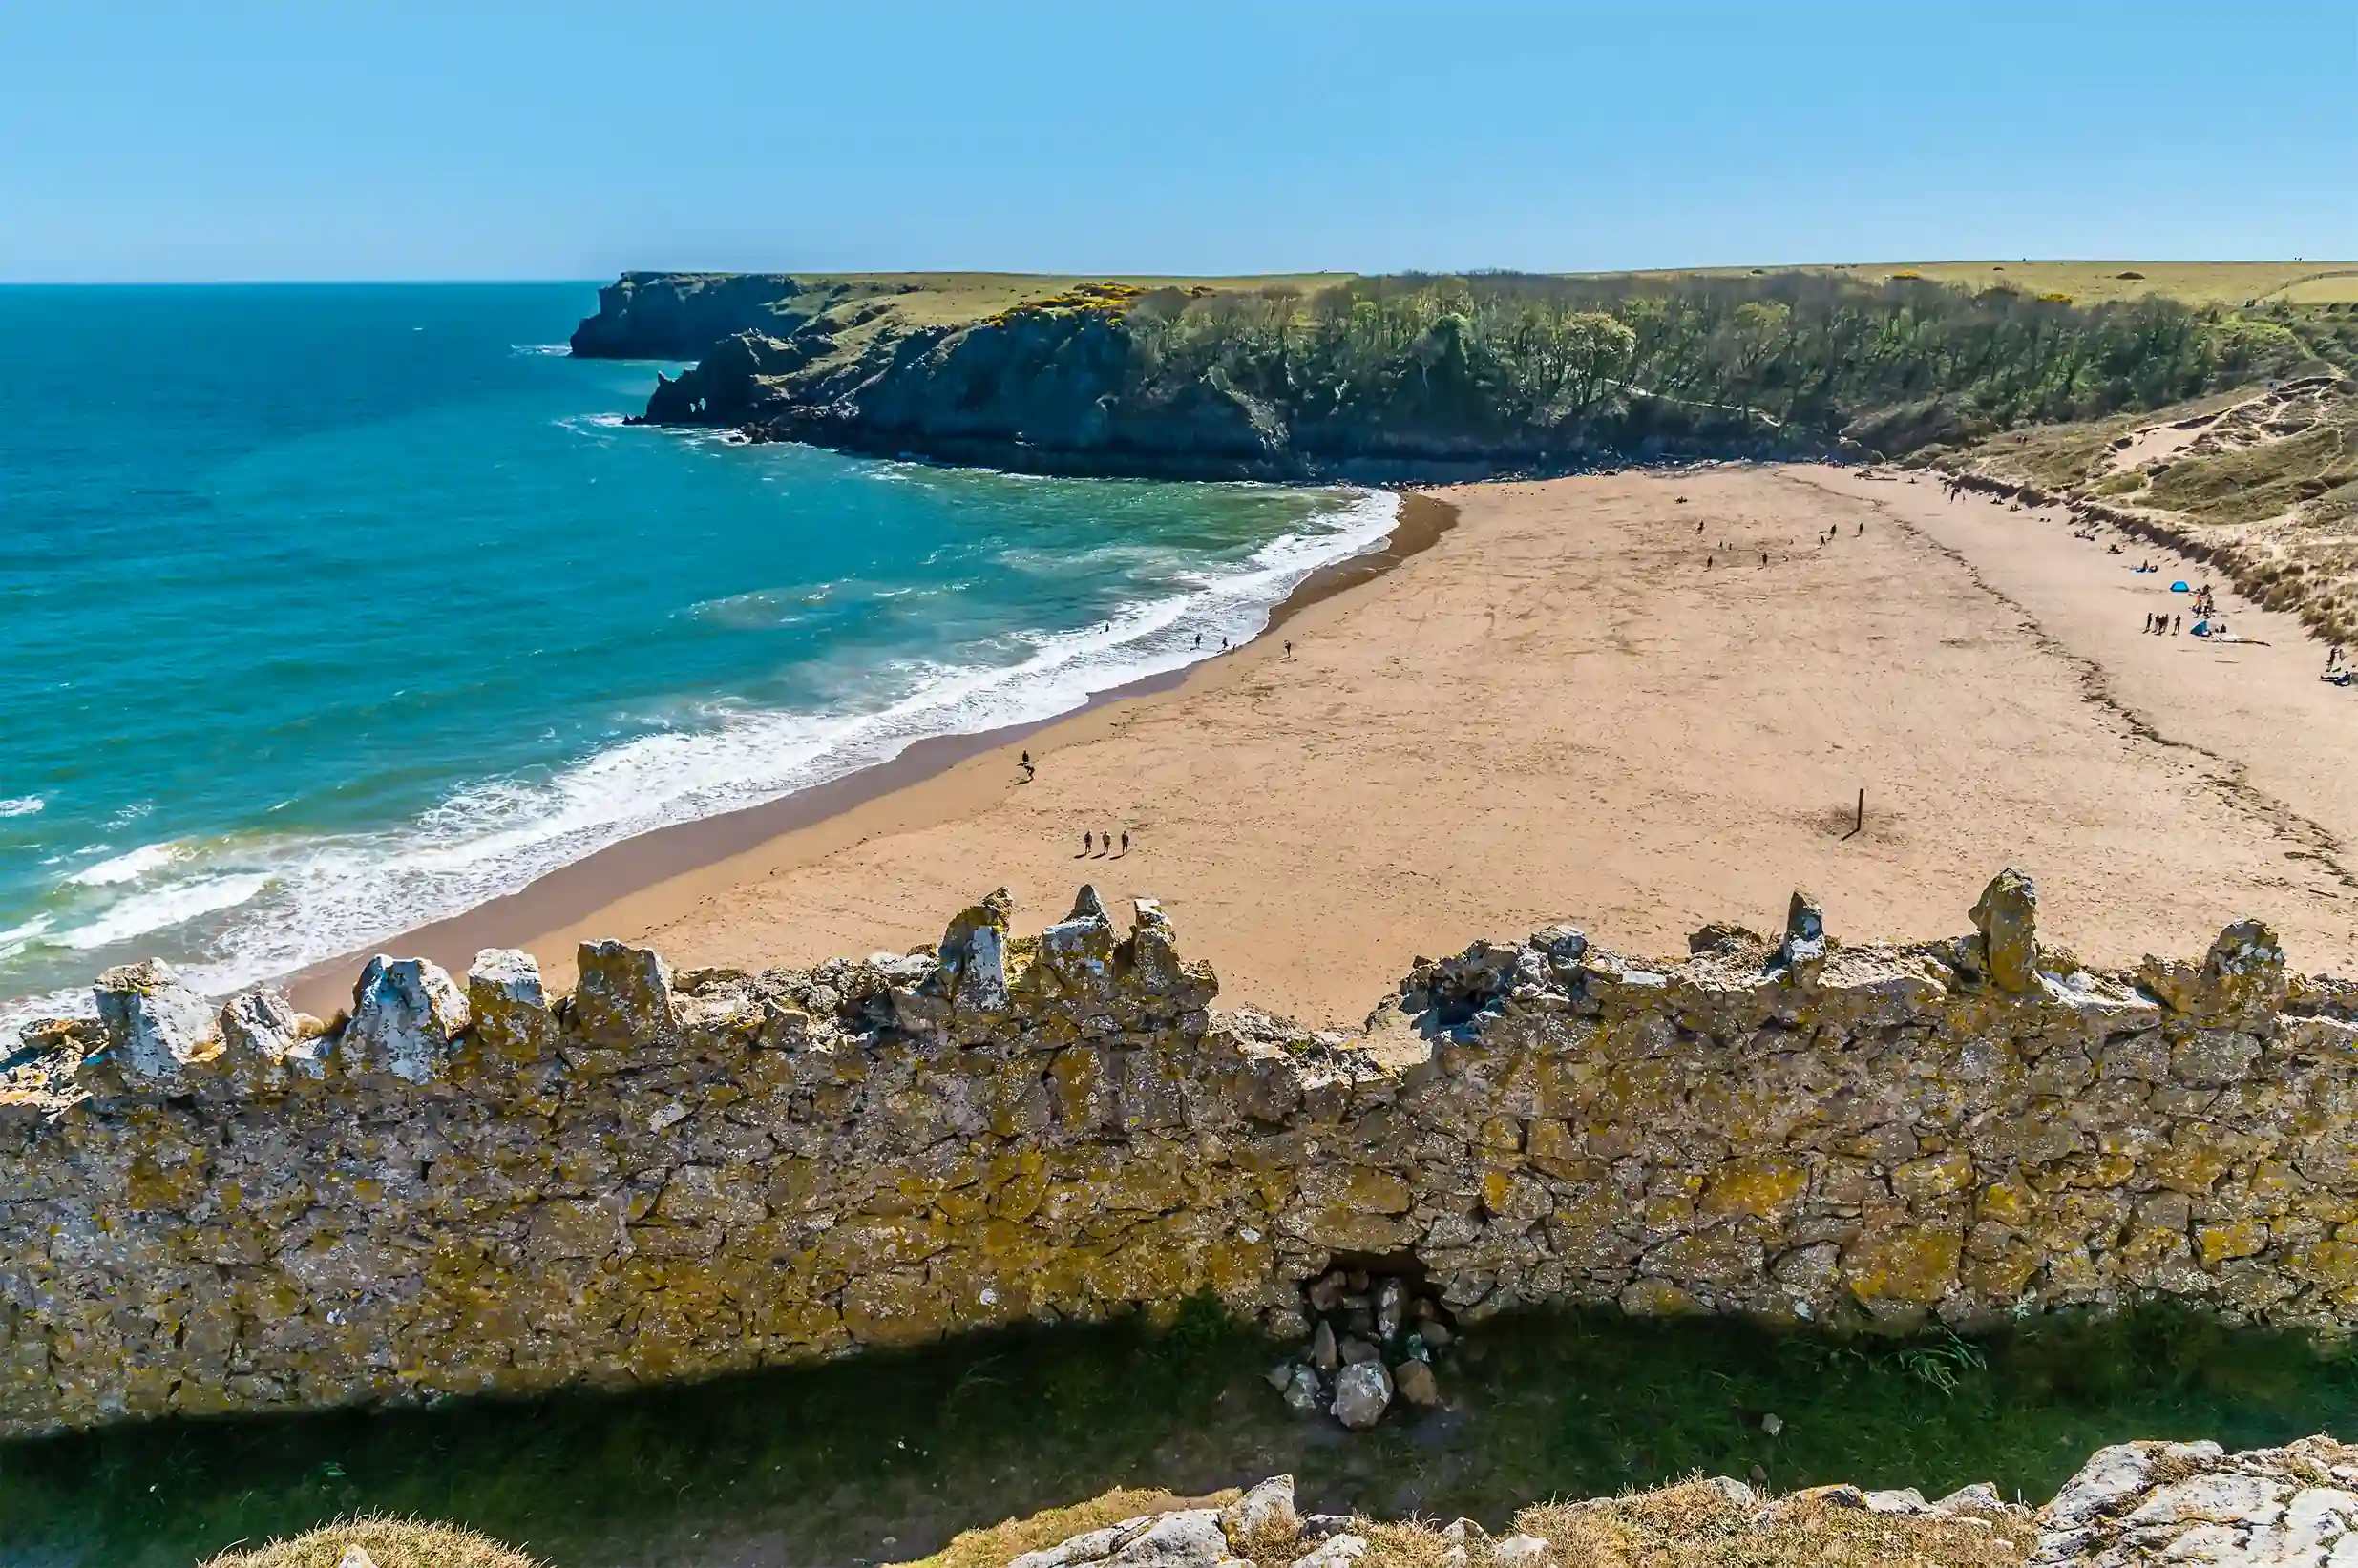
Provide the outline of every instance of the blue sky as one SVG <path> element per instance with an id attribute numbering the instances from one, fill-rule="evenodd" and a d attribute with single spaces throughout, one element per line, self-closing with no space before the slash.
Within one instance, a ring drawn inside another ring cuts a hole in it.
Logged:
<path id="1" fill-rule="evenodd" d="M 2358 9 L 2350 0 L 1915 3 L 1379 4 L 600 4 L 28 0 L 0 6 L 0 281 L 601 277 L 625 267 L 1230 272 L 1505 266 L 1547 269 L 2022 256 L 2193 258 L 2358 258 Z"/>

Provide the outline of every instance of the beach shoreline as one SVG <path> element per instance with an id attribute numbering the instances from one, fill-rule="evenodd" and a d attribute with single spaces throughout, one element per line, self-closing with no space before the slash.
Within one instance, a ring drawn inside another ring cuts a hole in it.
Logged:
<path id="1" fill-rule="evenodd" d="M 2358 703 L 2314 679 L 2323 658 L 2284 617 L 2221 596 L 2271 648 L 2138 636 L 2153 587 L 2059 517 L 1944 496 L 1936 482 L 1819 465 L 1730 465 L 1453 488 L 1447 538 L 1339 593 L 1293 610 L 1279 631 L 1192 669 L 1178 688 L 1110 700 L 725 859 L 640 887 L 566 923 L 498 936 L 534 953 L 552 991 L 570 987 L 579 942 L 608 937 L 655 949 L 677 970 L 792 968 L 935 942 L 955 911 L 1005 887 L 1018 931 L 1061 920 L 1084 882 L 1109 904 L 1152 896 L 1220 978 L 1222 1002 L 1349 1031 L 1419 957 L 1568 922 L 1621 952 L 1673 955 L 1709 920 L 1779 930 L 1795 888 L 1818 897 L 1836 938 L 1853 943 L 1969 930 L 1967 909 L 1998 868 L 2018 865 L 2037 878 L 2045 939 L 2101 969 L 2134 968 L 2146 951 L 2200 951 L 2233 920 L 2265 918 L 2301 969 L 2358 972 L 2358 784 L 2339 763 L 2358 742 Z M 1017 751 L 1031 750 L 1038 778 L 1021 783 Z"/>
<path id="2" fill-rule="evenodd" d="M 671 880 L 707 869 L 794 835 L 820 832 L 850 820 L 864 827 L 879 813 L 895 822 L 906 819 L 892 802 L 1005 753 L 1006 773 L 1025 742 L 1119 704 L 1136 703 L 1177 692 L 1207 668 L 1261 645 L 1301 612 L 1368 583 L 1437 544 L 1458 520 L 1457 508 L 1422 491 L 1401 490 L 1392 531 L 1375 547 L 1316 568 L 1271 609 L 1265 627 L 1253 639 L 1180 669 L 1153 674 L 1091 695 L 1080 707 L 1042 719 L 969 734 L 923 737 L 890 760 L 767 802 L 632 835 L 544 874 L 517 890 L 355 950 L 314 962 L 278 980 L 297 1008 L 326 1017 L 349 1005 L 350 987 L 369 956 L 379 951 L 426 957 L 461 975 L 478 951 L 493 947 L 546 947 L 553 933 L 569 930 Z M 542 954 L 543 969 L 570 977 L 570 952 L 555 961 Z"/>

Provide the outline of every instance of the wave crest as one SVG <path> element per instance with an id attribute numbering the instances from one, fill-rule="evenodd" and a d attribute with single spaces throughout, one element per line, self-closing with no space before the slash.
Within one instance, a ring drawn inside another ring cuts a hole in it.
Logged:
<path id="1" fill-rule="evenodd" d="M 763 709 L 716 700 L 666 718 L 666 723 L 541 776 L 497 779 L 460 789 L 407 825 L 380 831 L 320 836 L 245 834 L 219 840 L 152 843 L 73 873 L 73 922 L 0 934 L 0 959 L 29 944 L 69 949 L 100 964 L 136 956 L 166 932 L 203 957 L 180 966 L 196 984 L 216 994 L 274 977 L 516 890 L 539 876 L 631 835 L 777 799 L 887 761 L 925 737 L 979 733 L 1049 719 L 1080 707 L 1094 694 L 1180 669 L 1260 634 L 1275 605 L 1315 570 L 1380 545 L 1397 518 L 1397 495 L 1363 491 L 1231 565 L 1190 574 L 1182 590 L 1136 601 L 1082 631 L 1012 633 L 993 640 L 1012 657 L 997 665 L 887 664 L 899 695 L 818 713 Z M 770 615 L 782 606 L 757 593 L 696 607 L 702 613 Z M 0 1004 L 0 1028 L 57 1009 L 60 993 Z"/>

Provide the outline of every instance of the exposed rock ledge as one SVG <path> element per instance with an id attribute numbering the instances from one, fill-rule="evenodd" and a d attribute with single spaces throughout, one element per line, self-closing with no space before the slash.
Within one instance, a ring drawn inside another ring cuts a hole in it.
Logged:
<path id="1" fill-rule="evenodd" d="M 2137 1442 L 2099 1450 L 2043 1510 L 2005 1499 L 1986 1482 L 1929 1502 L 1914 1490 L 1866 1491 L 1839 1484 L 1771 1496 L 1725 1476 L 1611 1498 L 1534 1505 L 1518 1514 L 1511 1534 L 1491 1537 L 1476 1522 L 1380 1524 L 1357 1516 L 1299 1515 L 1291 1475 L 1264 1481 L 1226 1507 L 1176 1510 L 1122 1521 L 1015 1558 L 1006 1568 L 1347 1568 L 1356 1562 L 1430 1562 L 1444 1568 L 1567 1568 L 1623 1561 L 1912 1564 L 1949 1568 L 2123 1568 L 2145 1563 L 2249 1564 L 2253 1568 L 2340 1568 L 2358 1557 L 2358 1450 L 2320 1435 L 2282 1448 L 2226 1455 L 2216 1443 Z"/>
<path id="2" fill-rule="evenodd" d="M 2236 1564 L 2258 1568 L 2342 1568 L 2358 1555 L 2358 1450 L 2319 1435 L 2278 1449 L 2225 1454 L 2216 1443 L 2137 1442 L 2099 1450 L 2042 1510 L 2004 1497 L 1986 1481 L 1928 1502 L 1919 1491 L 1821 1486 L 1778 1496 L 1723 1476 L 1582 1501 L 1539 1503 L 1519 1511 L 1506 1534 L 1493 1537 L 1475 1520 L 1383 1522 L 1356 1515 L 1301 1515 L 1290 1474 L 1190 1506 L 1120 1519 L 1055 1540 L 1054 1531 L 1101 1514 L 1102 1500 L 1001 1527 L 999 1552 L 987 1556 L 963 1540 L 934 1559 L 1033 1568 L 1573 1568 L 1616 1564 L 1842 1564 L 1848 1568 L 2131 1568 L 2141 1563 Z M 263 1562 L 340 1560 L 344 1568 L 428 1568 L 459 1560 L 488 1568 L 534 1568 L 529 1559 L 451 1528 L 375 1517 L 333 1523 L 260 1556 L 223 1556 L 207 1568 L 258 1568 Z M 1047 1543 L 1009 1558 L 1009 1548 L 1045 1537 Z"/>
<path id="3" fill-rule="evenodd" d="M 108 972 L 96 1020 L 32 1025 L 0 1086 L 0 1436 L 173 1412 L 292 1409 L 707 1375 L 1028 1319 L 1084 1319 L 1209 1292 L 1290 1338 L 1309 1332 L 1304 1289 L 1334 1265 L 1411 1278 L 1452 1326 L 1528 1303 L 1614 1304 L 1632 1313 L 1719 1311 L 1830 1326 L 1977 1325 L 2032 1311 L 2172 1297 L 2244 1321 L 2348 1332 L 2358 1308 L 2358 985 L 2290 974 L 2266 926 L 2231 925 L 2201 959 L 2095 973 L 2040 939 L 2031 879 L 2008 871 L 1975 906 L 1973 934 L 1918 946 L 1844 946 L 1800 894 L 1779 940 L 1716 925 L 1674 965 L 1625 960 L 1563 926 L 1417 967 L 1356 1038 L 1208 1009 L 1217 985 L 1150 902 L 1120 931 L 1093 891 L 1040 936 L 1012 936 L 1003 896 L 959 913 L 938 948 L 804 971 L 672 972 L 657 953 L 609 941 L 582 946 L 577 992 L 550 999 L 528 954 L 487 951 L 461 985 L 422 959 L 372 960 L 347 1020 L 304 1019 L 267 992 L 209 1007 L 158 963 Z"/>

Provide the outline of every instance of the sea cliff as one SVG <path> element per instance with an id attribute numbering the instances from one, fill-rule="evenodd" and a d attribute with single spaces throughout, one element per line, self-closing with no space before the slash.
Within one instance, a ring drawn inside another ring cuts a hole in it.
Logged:
<path id="1" fill-rule="evenodd" d="M 1800 273 L 1704 280 L 1349 279 L 1317 290 L 1245 279 L 1184 284 L 930 276 L 624 275 L 573 337 L 577 354 L 701 358 L 686 373 L 661 381 L 643 415 L 647 422 L 729 426 L 750 436 L 1043 472 L 1253 479 L 1458 480 L 1671 458 L 1770 458 L 1902 452 L 2021 423 L 2159 403 L 2265 368 L 2266 345 L 2170 300 L 2087 307 L 1997 290 L 1974 294 L 1909 278 L 1880 286 Z"/>

